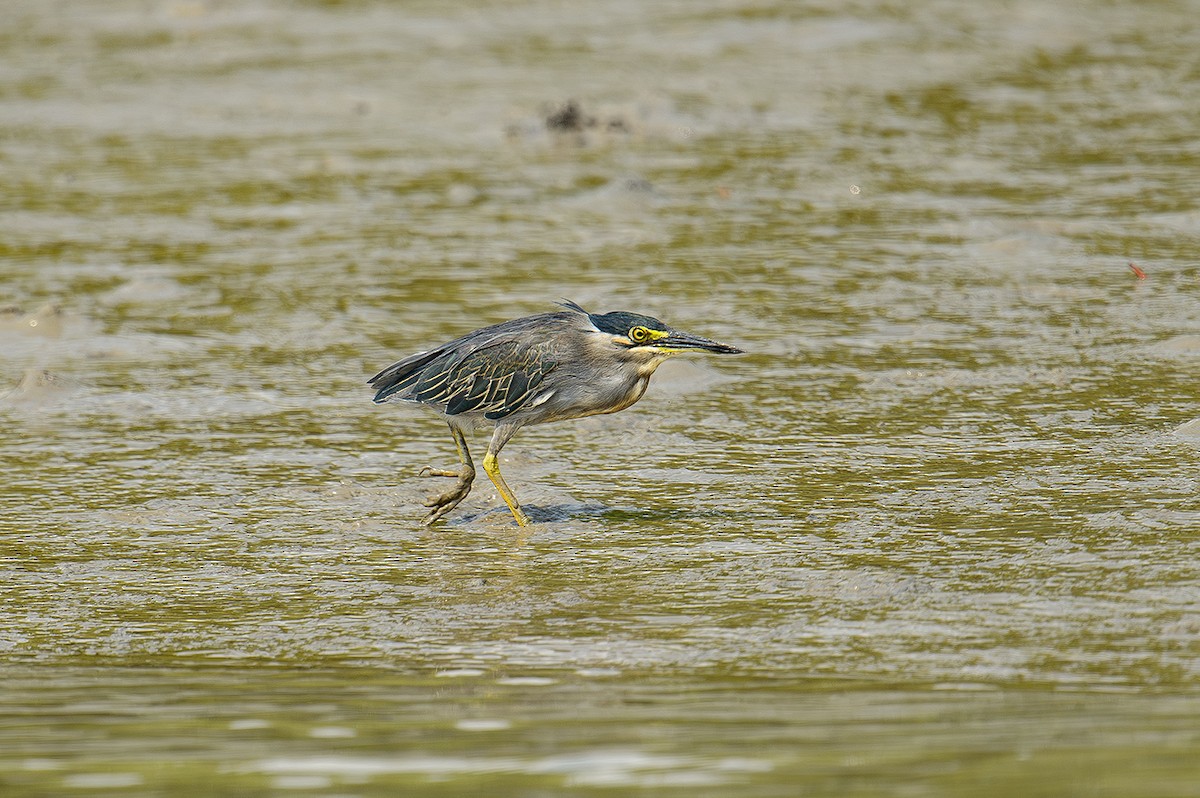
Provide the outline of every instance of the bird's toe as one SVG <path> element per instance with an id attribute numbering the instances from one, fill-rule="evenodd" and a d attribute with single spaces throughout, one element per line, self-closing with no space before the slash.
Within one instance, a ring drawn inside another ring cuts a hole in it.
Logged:
<path id="1" fill-rule="evenodd" d="M 439 506 L 430 511 L 423 520 L 422 524 L 427 526 L 433 524 L 444 516 L 457 505 L 457 501 L 455 503 Z"/>
<path id="2" fill-rule="evenodd" d="M 426 477 L 426 476 L 447 477 L 459 478 L 461 475 L 459 471 L 436 468 L 426 466 L 419 472 L 419 476 Z"/>
<path id="3" fill-rule="evenodd" d="M 423 503 L 425 507 L 431 508 L 423 523 L 428 525 L 440 519 L 460 504 L 470 492 L 472 484 L 473 471 L 468 474 L 455 472 L 451 475 L 459 478 L 458 484 L 443 493 L 432 495 Z"/>

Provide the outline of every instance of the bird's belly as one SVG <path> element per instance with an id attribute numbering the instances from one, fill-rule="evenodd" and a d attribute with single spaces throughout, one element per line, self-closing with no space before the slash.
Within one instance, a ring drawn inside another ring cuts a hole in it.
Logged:
<path id="1" fill-rule="evenodd" d="M 529 412 L 532 417 L 529 423 L 540 423 L 586 417 L 592 415 L 618 412 L 636 403 L 645 393 L 649 378 L 638 378 L 631 381 L 592 383 L 566 387 L 560 386 L 545 392 L 534 398 L 533 403 L 540 405 Z"/>

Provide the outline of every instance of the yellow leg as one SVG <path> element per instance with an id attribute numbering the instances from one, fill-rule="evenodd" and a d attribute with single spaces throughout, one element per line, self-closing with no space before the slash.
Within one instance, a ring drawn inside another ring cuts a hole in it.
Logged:
<path id="1" fill-rule="evenodd" d="M 493 436 L 483 462 L 483 468 L 493 483 L 511 511 L 518 525 L 523 527 L 531 525 L 531 521 L 527 514 L 522 510 L 514 494 L 500 472 L 498 456 L 499 452 L 519 427 L 498 426 Z"/>

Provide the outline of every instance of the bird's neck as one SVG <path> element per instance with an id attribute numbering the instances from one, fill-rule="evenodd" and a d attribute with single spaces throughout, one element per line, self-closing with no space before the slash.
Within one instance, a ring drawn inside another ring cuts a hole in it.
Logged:
<path id="1" fill-rule="evenodd" d="M 637 402 L 645 394 L 653 368 L 648 374 L 637 376 L 635 380 L 624 393 L 623 397 L 612 406 L 602 411 L 605 414 L 618 412 L 631 406 Z"/>

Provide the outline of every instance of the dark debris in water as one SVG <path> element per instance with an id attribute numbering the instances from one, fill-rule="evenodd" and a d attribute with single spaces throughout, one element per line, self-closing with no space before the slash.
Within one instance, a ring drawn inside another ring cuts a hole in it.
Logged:
<path id="1" fill-rule="evenodd" d="M 599 116 L 586 112 L 576 100 L 569 100 L 550 111 L 545 117 L 545 125 L 548 130 L 556 132 L 580 132 L 593 129 L 602 129 L 612 132 L 629 132 L 631 128 L 627 120 L 620 115 Z"/>

